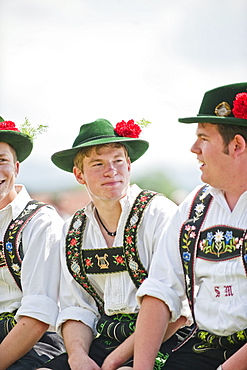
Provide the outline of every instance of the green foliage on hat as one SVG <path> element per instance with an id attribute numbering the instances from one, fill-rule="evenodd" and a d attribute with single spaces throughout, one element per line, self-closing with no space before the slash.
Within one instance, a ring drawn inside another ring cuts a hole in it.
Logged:
<path id="1" fill-rule="evenodd" d="M 25 122 L 24 123 L 20 125 L 20 131 L 24 134 L 25 134 L 31 138 L 34 139 L 40 134 L 46 131 L 47 131 L 48 126 L 46 125 L 40 125 L 35 128 L 36 127 L 32 127 L 32 126 L 27 118 L 25 118 Z"/>

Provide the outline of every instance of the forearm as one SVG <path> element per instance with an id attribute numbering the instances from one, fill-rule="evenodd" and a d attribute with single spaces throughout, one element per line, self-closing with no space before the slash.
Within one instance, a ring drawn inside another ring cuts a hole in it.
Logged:
<path id="1" fill-rule="evenodd" d="M 32 348 L 47 330 L 50 325 L 29 317 L 22 317 L 20 320 L 4 339 L 0 345 L 0 370 L 5 370 L 18 360 L 23 357 L 26 353 L 32 349 Z"/>
<path id="2" fill-rule="evenodd" d="M 71 370 L 98 370 L 99 368 L 94 361 L 90 359 L 88 355 L 89 351 L 93 338 L 93 334 L 91 328 L 79 321 L 69 320 L 63 324 L 62 331 L 63 336 L 65 345 L 68 355 L 68 362 L 70 366 Z"/>
<path id="3" fill-rule="evenodd" d="M 222 364 L 222 369 L 225 370 L 230 370 L 234 369 L 243 370 L 247 370 L 247 344 L 246 344 L 242 347 L 226 361 Z"/>
<path id="4" fill-rule="evenodd" d="M 74 350 L 79 350 L 84 352 L 88 354 L 90 346 L 92 342 L 93 338 L 93 334 L 91 329 L 80 321 L 68 320 L 63 325 L 62 329 L 62 333 L 67 351 L 69 356 Z"/>
<path id="5" fill-rule="evenodd" d="M 178 319 L 174 322 L 169 323 L 164 337 L 163 340 L 163 342 L 169 339 L 180 327 L 184 326 L 187 320 L 185 316 L 180 316 L 179 319 Z"/>
<path id="6" fill-rule="evenodd" d="M 170 312 L 166 304 L 160 300 L 149 296 L 145 296 L 142 302 L 140 311 L 138 315 L 136 329 L 135 333 L 134 354 L 134 370 L 153 370 L 154 362 L 168 326 L 168 323 L 170 319 Z"/>

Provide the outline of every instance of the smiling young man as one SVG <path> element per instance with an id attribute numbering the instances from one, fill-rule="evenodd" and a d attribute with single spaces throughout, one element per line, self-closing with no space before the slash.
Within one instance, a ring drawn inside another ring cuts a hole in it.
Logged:
<path id="1" fill-rule="evenodd" d="M 176 205 L 162 195 L 146 190 L 142 191 L 137 185 L 130 185 L 130 172 L 131 164 L 145 153 L 149 143 L 139 138 L 140 127 L 132 121 L 118 123 L 115 128 L 106 119 L 99 119 L 94 122 L 82 125 L 72 148 L 54 154 L 51 159 L 59 168 L 74 173 L 76 180 L 87 188 L 91 201 L 84 209 L 79 211 L 65 223 L 63 240 L 61 246 L 62 269 L 61 286 L 61 312 L 58 318 L 58 328 L 64 337 L 67 353 L 49 362 L 46 368 L 52 369 L 93 370 L 99 369 L 110 370 L 132 365 L 133 344 L 135 323 L 139 307 L 135 298 L 136 291 L 146 276 L 162 233 L 169 219 L 175 213 Z"/>
<path id="2" fill-rule="evenodd" d="M 194 321 L 189 336 L 179 344 L 175 335 L 167 343 L 167 359 L 161 368 L 167 370 L 213 370 L 217 369 L 230 370 L 234 369 L 247 370 L 247 292 L 246 285 L 247 263 L 247 214 L 246 210 L 247 200 L 247 82 L 220 87 L 206 92 L 198 116 L 178 119 L 182 123 L 198 123 L 196 140 L 190 151 L 195 153 L 200 164 L 201 178 L 207 185 L 197 187 L 181 204 L 163 236 L 163 249 L 159 247 L 152 263 L 149 275 L 137 292 L 138 300 L 142 301 L 135 334 L 134 370 L 153 370 L 154 360 L 162 339 L 163 333 L 169 323 L 180 317 L 181 301 L 186 294 Z M 144 340 L 147 336 L 154 338 L 150 344 Z M 166 264 L 161 263 L 165 258 Z M 168 349 L 173 345 L 173 350 Z"/>
<path id="3" fill-rule="evenodd" d="M 20 163 L 28 157 L 32 150 L 33 145 L 32 138 L 20 132 L 12 121 L 4 121 L 0 117 L 0 370 L 33 370 L 55 355 L 61 353 L 64 349 L 61 339 L 54 330 L 58 309 L 57 300 L 60 268 L 59 257 L 59 239 L 63 222 L 54 209 L 31 199 L 23 185 L 16 185 L 15 181 L 19 171 Z M 49 327 L 53 328 L 53 332 L 48 332 Z"/>

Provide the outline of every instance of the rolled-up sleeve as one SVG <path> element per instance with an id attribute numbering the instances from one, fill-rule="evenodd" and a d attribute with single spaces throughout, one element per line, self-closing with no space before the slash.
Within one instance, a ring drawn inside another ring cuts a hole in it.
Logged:
<path id="1" fill-rule="evenodd" d="M 16 317 L 17 321 L 22 316 L 28 316 L 49 324 L 52 330 L 55 328 L 56 321 L 59 309 L 58 304 L 58 299 L 60 275 L 60 269 L 59 246 L 61 235 L 63 222 L 61 218 L 53 208 L 44 206 L 37 213 L 29 222 L 23 231 L 22 238 L 22 242 L 24 257 L 22 264 L 21 277 L 21 282 L 23 293 L 23 297 L 21 302 L 21 306 L 17 312 Z"/>
<path id="2" fill-rule="evenodd" d="M 171 322 L 176 321 L 182 313 L 183 301 L 186 300 L 184 282 L 183 269 L 179 252 L 179 236 L 180 228 L 182 224 L 181 211 L 179 208 L 176 213 L 170 221 L 164 231 L 152 261 L 148 278 L 141 285 L 137 292 L 137 299 L 140 305 L 143 296 L 148 295 L 164 301 L 167 305 L 171 313 Z"/>

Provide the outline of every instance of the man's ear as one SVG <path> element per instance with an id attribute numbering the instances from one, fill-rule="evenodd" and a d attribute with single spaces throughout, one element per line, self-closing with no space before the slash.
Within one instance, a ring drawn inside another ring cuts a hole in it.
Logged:
<path id="1" fill-rule="evenodd" d="M 20 162 L 18 161 L 16 161 L 15 166 L 15 177 L 17 177 L 19 173 L 20 166 Z"/>
<path id="2" fill-rule="evenodd" d="M 84 177 L 82 172 L 78 167 L 74 166 L 73 169 L 73 173 L 75 177 L 78 182 L 79 183 L 83 185 L 85 184 L 85 182 Z"/>
<path id="3" fill-rule="evenodd" d="M 127 159 L 128 169 L 129 173 L 131 169 L 131 162 L 129 156 Z"/>
<path id="4" fill-rule="evenodd" d="M 236 134 L 232 142 L 231 142 L 233 149 L 235 155 L 238 155 L 242 153 L 246 150 L 246 144 L 245 140 L 242 135 L 238 134 Z"/>

